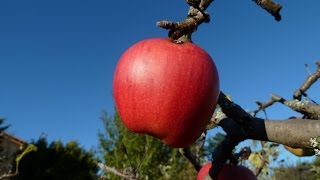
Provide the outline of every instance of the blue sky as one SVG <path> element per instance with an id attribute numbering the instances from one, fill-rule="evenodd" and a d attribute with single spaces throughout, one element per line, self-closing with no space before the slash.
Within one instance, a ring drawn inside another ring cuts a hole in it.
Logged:
<path id="1" fill-rule="evenodd" d="M 112 77 L 117 62 L 123 51 L 134 43 L 143 39 L 153 37 L 166 37 L 167 32 L 155 26 L 157 20 L 181 20 L 185 17 L 188 7 L 185 1 L 158 0 L 152 1 L 94 1 L 74 0 L 64 1 L 60 0 L 50 1 L 33 0 L 29 1 L 16 1 L 2 0 L 0 6 L 0 117 L 7 118 L 7 123 L 12 125 L 8 131 L 25 140 L 37 139 L 44 132 L 50 140 L 77 140 L 87 148 L 98 145 L 97 136 L 98 130 L 103 130 L 103 125 L 100 119 L 101 112 L 105 110 L 111 115 L 114 111 L 112 92 Z M 294 91 L 303 81 L 308 76 L 303 64 L 310 64 L 311 70 L 315 70 L 313 63 L 320 58 L 320 35 L 319 12 L 320 1 L 314 0 L 302 2 L 278 0 L 284 6 L 282 12 L 283 19 L 280 23 L 251 1 L 237 1 L 226 0 L 214 2 L 207 10 L 212 16 L 210 24 L 203 24 L 193 36 L 193 41 L 208 51 L 214 59 L 219 71 L 222 90 L 232 96 L 233 100 L 249 111 L 256 108 L 255 100 L 263 101 L 269 99 L 269 94 L 275 93 L 290 99 Z M 269 118 L 283 119 L 295 114 L 279 104 L 268 110 Z M 310 91 L 310 96 L 319 101 L 320 85 L 315 85 Z"/>

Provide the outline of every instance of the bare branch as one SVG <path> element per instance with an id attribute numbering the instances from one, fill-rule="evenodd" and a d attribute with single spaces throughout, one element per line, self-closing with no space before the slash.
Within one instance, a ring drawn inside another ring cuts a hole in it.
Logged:
<path id="1" fill-rule="evenodd" d="M 110 172 L 118 176 L 127 180 L 134 180 L 134 179 L 120 172 L 114 168 L 112 167 L 110 167 L 102 163 L 98 163 L 99 168 L 108 172 Z"/>
<path id="2" fill-rule="evenodd" d="M 274 17 L 276 21 L 280 21 L 281 19 L 280 11 L 282 8 L 282 6 L 276 3 L 271 0 L 252 0 L 254 1 L 261 7 L 264 9 L 273 16 L 274 16 Z"/>
<path id="3" fill-rule="evenodd" d="M 264 110 L 272 105 L 277 102 L 279 102 L 287 106 L 294 111 L 298 112 L 304 115 L 309 119 L 320 120 L 320 106 L 316 104 L 309 102 L 304 102 L 297 100 L 287 100 L 277 95 L 272 95 L 270 100 L 267 101 L 262 103 L 257 101 L 257 103 L 259 106 L 259 108 L 258 109 L 253 111 L 254 116 L 256 116 L 256 114 L 262 110 Z"/>
<path id="4" fill-rule="evenodd" d="M 180 22 L 164 21 L 160 21 L 156 23 L 156 25 L 165 29 L 169 29 L 169 33 L 168 36 L 176 42 L 180 43 L 188 41 L 191 41 L 191 36 L 194 31 L 198 28 L 198 26 L 204 22 L 208 23 L 210 20 L 210 15 L 206 12 L 205 11 L 208 7 L 214 0 L 186 0 L 186 1 L 190 6 L 187 17 L 186 19 Z M 273 16 L 274 16 L 277 21 L 281 21 L 280 9 L 281 11 L 282 6 L 276 3 L 275 3 L 271 0 L 254 0 L 256 3 L 268 12 Z"/>
<path id="5" fill-rule="evenodd" d="M 296 90 L 293 96 L 293 99 L 301 100 L 302 95 L 307 96 L 306 93 L 306 92 L 320 77 L 320 61 L 316 62 L 317 67 L 317 71 L 314 73 L 308 76 L 308 77 L 304 83 L 302 84 L 300 88 Z"/>
<path id="6" fill-rule="evenodd" d="M 306 72 L 307 70 L 309 77 L 312 73 L 310 69 L 308 64 L 305 64 Z"/>
<path id="7" fill-rule="evenodd" d="M 201 0 L 199 7 L 203 10 L 206 10 L 207 8 L 214 0 Z"/>
<path id="8" fill-rule="evenodd" d="M 285 101 L 284 104 L 291 108 L 293 110 L 303 114 L 310 119 L 319 120 L 320 120 L 320 106 L 309 102 L 302 102 L 297 100 L 293 100 L 291 101 Z"/>
<path id="9" fill-rule="evenodd" d="M 204 22 L 209 22 L 210 18 L 209 14 L 205 12 L 206 8 L 210 5 L 213 0 L 187 0 L 187 2 L 190 6 L 190 8 L 187 17 L 184 21 L 179 22 L 165 21 L 160 21 L 156 23 L 156 25 L 165 29 L 170 29 L 169 34 L 168 36 L 172 39 L 177 41 L 180 42 L 191 41 L 191 34 L 196 30 L 198 26 Z"/>
<path id="10" fill-rule="evenodd" d="M 290 119 L 286 120 L 278 121 L 265 120 L 264 123 L 266 131 L 267 139 L 269 141 L 275 142 L 281 144 L 287 145 L 292 147 L 307 148 L 313 148 L 310 142 L 311 137 L 312 138 L 317 137 L 320 135 L 320 121 L 309 120 L 305 119 Z"/>
<path id="11" fill-rule="evenodd" d="M 267 108 L 274 104 L 275 102 L 279 102 L 281 100 L 275 96 L 272 95 L 271 99 L 265 102 L 256 101 L 256 104 L 260 107 L 252 112 L 250 113 L 253 113 L 253 116 L 256 117 L 257 113 L 261 111 L 263 111 Z M 277 98 L 273 98 L 275 97 L 276 97 Z"/>
<path id="12" fill-rule="evenodd" d="M 238 105 L 229 100 L 226 95 L 222 92 L 220 92 L 218 100 L 218 103 L 221 108 L 223 113 L 225 113 L 226 116 L 232 118 L 236 121 L 241 124 L 246 124 L 250 122 L 253 117 L 244 110 Z"/>

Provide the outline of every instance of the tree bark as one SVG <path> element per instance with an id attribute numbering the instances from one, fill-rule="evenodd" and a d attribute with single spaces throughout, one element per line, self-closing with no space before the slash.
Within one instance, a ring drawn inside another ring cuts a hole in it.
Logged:
<path id="1" fill-rule="evenodd" d="M 219 124 L 229 136 L 238 138 L 258 140 L 275 142 L 276 143 L 287 145 L 291 147 L 313 148 L 310 141 L 312 137 L 313 138 L 320 136 L 320 121 L 303 119 L 298 119 L 276 120 L 266 120 L 258 118 L 253 118 L 248 125 L 250 130 L 247 130 L 230 118 L 225 118 L 221 120 Z"/>

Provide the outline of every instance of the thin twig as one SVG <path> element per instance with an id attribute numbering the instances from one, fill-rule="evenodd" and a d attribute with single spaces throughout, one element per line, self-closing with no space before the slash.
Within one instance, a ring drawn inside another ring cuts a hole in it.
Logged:
<path id="1" fill-rule="evenodd" d="M 19 173 L 17 171 L 14 173 L 6 173 L 0 176 L 0 180 L 1 179 L 13 177 L 18 175 Z"/>
<path id="2" fill-rule="evenodd" d="M 272 106 L 274 103 L 279 102 L 283 103 L 286 100 L 281 97 L 277 95 L 272 94 L 270 98 L 270 100 L 268 100 L 265 102 L 256 101 L 256 103 L 259 107 L 259 108 L 251 112 L 248 112 L 251 114 L 252 113 L 255 118 L 257 114 L 258 113 L 261 111 L 264 111 L 265 113 L 266 118 L 268 119 L 265 111 L 268 107 Z"/>
<path id="3" fill-rule="evenodd" d="M 296 90 L 293 96 L 293 99 L 300 100 L 301 100 L 302 95 L 303 96 L 307 96 L 306 92 L 320 77 L 320 61 L 316 62 L 317 67 L 317 71 L 314 73 L 308 76 L 308 77 L 304 83 L 302 84 L 300 88 Z"/>
<path id="4" fill-rule="evenodd" d="M 114 168 L 112 167 L 110 167 L 102 163 L 98 163 L 99 168 L 108 172 L 110 172 L 114 174 L 127 180 L 135 180 L 126 175 L 120 172 Z"/>
<path id="5" fill-rule="evenodd" d="M 306 72 L 307 70 L 309 77 L 312 73 L 310 69 L 308 64 L 305 64 Z"/>
<path id="6" fill-rule="evenodd" d="M 201 169 L 201 165 L 200 162 L 194 154 L 192 153 L 190 148 L 188 147 L 186 148 L 179 148 L 179 152 L 187 159 L 188 159 L 197 171 L 199 171 Z"/>

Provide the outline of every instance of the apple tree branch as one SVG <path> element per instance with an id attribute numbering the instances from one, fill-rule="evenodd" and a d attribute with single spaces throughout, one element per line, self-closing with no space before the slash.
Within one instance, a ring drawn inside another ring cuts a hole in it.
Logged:
<path id="1" fill-rule="evenodd" d="M 179 22 L 165 21 L 160 21 L 156 23 L 156 25 L 162 28 L 170 30 L 169 31 L 169 35 L 168 33 L 169 38 L 181 43 L 182 42 L 191 41 L 191 36 L 193 32 L 197 30 L 198 26 L 203 23 L 208 23 L 210 20 L 210 14 L 205 11 L 208 7 L 215 0 L 186 0 L 186 1 L 190 6 L 187 16 L 185 20 Z M 280 11 L 282 8 L 282 6 L 276 3 L 271 0 L 252 0 L 258 5 L 264 9 L 273 16 L 274 16 L 276 21 L 280 21 L 281 19 Z"/>

